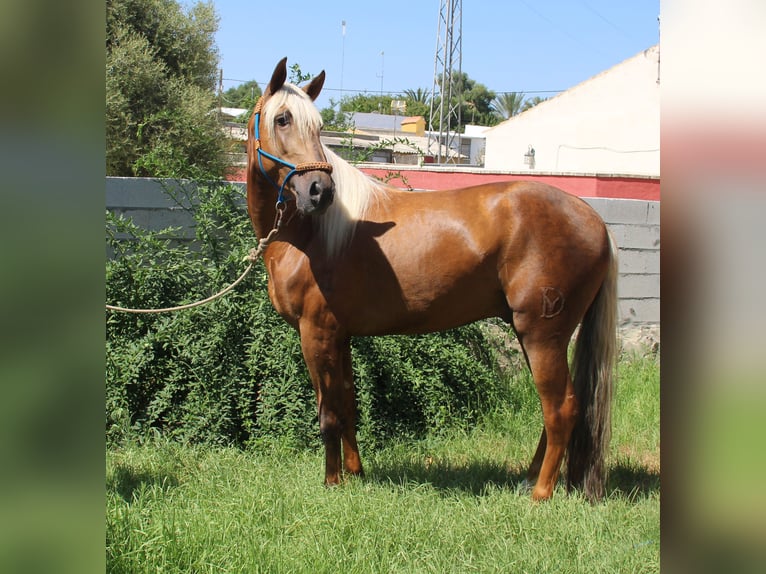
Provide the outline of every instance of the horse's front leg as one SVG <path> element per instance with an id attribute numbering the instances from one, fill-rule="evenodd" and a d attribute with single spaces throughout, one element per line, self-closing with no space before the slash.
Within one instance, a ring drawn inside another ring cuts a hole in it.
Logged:
<path id="1" fill-rule="evenodd" d="M 337 485 L 341 479 L 342 458 L 341 445 L 342 439 L 347 452 L 347 466 L 351 465 L 347 470 L 351 472 L 361 471 L 353 428 L 355 424 L 355 404 L 352 411 L 349 407 L 348 391 L 344 374 L 346 362 L 350 363 L 350 358 L 346 360 L 344 351 L 348 346 L 347 339 L 338 336 L 338 328 L 331 324 L 322 325 L 302 323 L 300 327 L 302 350 L 316 393 L 320 432 L 325 448 L 325 485 Z M 350 390 L 353 403 L 353 384 Z M 353 463 L 355 457 L 357 462 Z"/>
<path id="2" fill-rule="evenodd" d="M 344 464 L 344 468 L 347 473 L 359 476 L 363 475 L 363 471 L 356 438 L 357 409 L 352 367 L 350 339 L 343 345 L 343 415 L 342 440 Z"/>

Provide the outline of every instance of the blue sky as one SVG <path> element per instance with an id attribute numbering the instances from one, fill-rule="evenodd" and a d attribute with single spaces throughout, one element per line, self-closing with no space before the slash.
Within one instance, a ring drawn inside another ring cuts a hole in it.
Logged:
<path id="1" fill-rule="evenodd" d="M 216 41 L 226 89 L 252 79 L 265 86 L 277 61 L 287 55 L 289 65 L 297 62 L 305 73 L 315 74 L 325 69 L 327 77 L 324 90 L 317 103 L 320 108 L 328 107 L 330 98 L 337 100 L 344 94 L 367 91 L 393 93 L 407 89 L 432 88 L 440 0 L 335 1 L 281 0 L 264 1 L 213 0 L 220 20 Z M 464 0 L 462 14 L 462 71 L 495 92 L 523 91 L 530 95 L 550 96 L 556 91 L 565 90 L 659 42 L 659 0 L 633 0 L 619 3 L 612 0 Z M 346 21 L 345 40 L 340 22 Z"/>

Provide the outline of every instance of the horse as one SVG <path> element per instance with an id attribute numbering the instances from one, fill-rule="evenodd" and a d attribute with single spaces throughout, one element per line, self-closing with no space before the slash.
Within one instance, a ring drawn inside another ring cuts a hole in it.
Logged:
<path id="1" fill-rule="evenodd" d="M 356 437 L 357 412 L 350 343 L 352 337 L 435 332 L 496 316 L 508 323 L 517 336 L 542 404 L 543 431 L 526 475 L 534 500 L 549 500 L 558 481 L 563 459 L 567 453 L 567 491 L 578 489 L 591 501 L 604 496 L 606 475 L 605 461 L 611 433 L 611 408 L 617 325 L 617 260 L 615 243 L 602 219 L 586 202 L 557 188 L 536 182 L 491 183 L 459 189 L 420 192 L 401 190 L 368 177 L 320 142 L 322 119 L 314 103 L 325 82 L 324 70 L 302 87 L 286 82 L 286 57 L 278 63 L 248 123 L 247 206 L 256 237 L 270 239 L 263 253 L 270 300 L 281 317 L 299 332 L 302 351 L 316 395 L 319 426 L 325 453 L 325 485 L 337 485 L 348 475 L 364 475 Z M 578 326 L 570 373 L 567 348 Z"/>

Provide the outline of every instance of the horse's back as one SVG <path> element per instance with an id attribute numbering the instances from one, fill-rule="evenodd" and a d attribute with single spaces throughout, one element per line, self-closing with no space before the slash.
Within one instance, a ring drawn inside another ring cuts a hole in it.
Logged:
<path id="1" fill-rule="evenodd" d="M 437 219 L 447 214 L 449 219 L 457 219 L 464 222 L 472 240 L 479 241 L 488 250 L 493 242 L 498 250 L 506 250 L 506 256 L 524 253 L 545 258 L 558 253 L 600 258 L 608 254 L 609 242 L 605 224 L 599 214 L 585 201 L 556 187 L 540 182 L 517 181 L 513 182 L 496 182 L 463 188 L 436 192 L 432 198 L 421 198 L 422 205 L 418 206 L 419 210 L 434 212 Z"/>
<path id="2" fill-rule="evenodd" d="M 578 197 L 546 183 L 526 181 L 516 181 L 512 182 L 496 182 L 458 189 L 450 190 L 446 193 L 463 194 L 468 197 L 477 195 L 492 209 L 506 210 L 501 214 L 512 219 L 518 215 L 524 219 L 521 223 L 528 225 L 547 224 L 555 223 L 568 228 L 569 224 L 577 227 L 588 226 L 597 231 L 603 229 L 603 221 L 596 211 L 586 202 Z"/>

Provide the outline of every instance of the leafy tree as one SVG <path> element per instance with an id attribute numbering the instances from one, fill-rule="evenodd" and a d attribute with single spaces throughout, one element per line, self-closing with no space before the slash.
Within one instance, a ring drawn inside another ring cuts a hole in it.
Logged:
<path id="1" fill-rule="evenodd" d="M 312 74 L 308 73 L 304 74 L 301 69 L 299 63 L 295 63 L 289 67 L 289 82 L 298 85 L 304 82 L 311 80 Z"/>
<path id="2" fill-rule="evenodd" d="M 321 110 L 320 112 L 323 122 L 323 129 L 330 131 L 338 131 L 342 132 L 347 131 L 352 127 L 350 119 L 350 113 L 341 111 L 338 105 L 338 102 L 331 98 L 330 101 L 330 106 Z M 335 111 L 337 107 L 339 111 Z"/>
<path id="3" fill-rule="evenodd" d="M 391 99 L 403 99 L 406 103 L 406 116 L 424 116 L 427 125 L 436 127 L 431 121 L 431 97 L 430 92 L 422 88 L 404 90 L 400 95 L 372 93 L 361 93 L 344 96 L 340 102 L 340 113 L 330 108 L 322 110 L 325 126 L 329 129 L 347 129 L 348 125 L 338 120 L 340 114 L 356 112 L 374 112 L 391 114 Z M 461 121 L 458 125 L 456 115 L 453 119 L 453 125 L 462 130 L 463 125 L 467 123 L 491 126 L 499 122 L 493 106 L 495 93 L 482 84 L 473 80 L 464 72 L 453 77 L 453 102 L 461 101 L 460 109 Z M 434 103 L 439 106 L 438 96 Z M 333 109 L 338 104 L 332 103 Z"/>
<path id="4" fill-rule="evenodd" d="M 465 73 L 461 73 L 458 87 L 462 88 L 463 98 L 462 96 L 463 105 L 461 112 L 463 124 L 468 123 L 480 125 L 493 125 L 497 123 L 492 110 L 492 102 L 496 95 L 492 90 L 470 78 Z"/>
<path id="5" fill-rule="evenodd" d="M 218 54 L 213 40 L 219 22 L 211 3 L 198 2 L 185 10 L 174 0 L 106 0 L 106 165 L 108 175 L 123 176 L 186 177 L 214 176 L 223 174 L 224 164 L 221 154 L 223 143 L 217 118 L 211 111 L 216 108 L 215 91 Z"/>
<path id="6" fill-rule="evenodd" d="M 390 94 L 382 95 L 378 93 L 373 94 L 359 93 L 351 96 L 347 95 L 342 97 L 340 104 L 341 111 L 346 112 L 364 112 L 369 113 L 376 112 L 386 114 L 391 114 L 391 101 L 396 98 Z"/>
<path id="7" fill-rule="evenodd" d="M 227 106 L 252 110 L 258 98 L 262 95 L 262 91 L 258 84 L 255 80 L 252 80 L 228 89 L 222 95 L 223 104 Z"/>
<path id="8" fill-rule="evenodd" d="M 391 100 L 400 99 L 406 101 L 406 116 L 424 116 L 427 124 L 430 111 L 429 93 L 420 87 L 416 90 L 405 90 L 401 95 L 388 94 L 382 95 L 378 93 L 374 94 L 361 93 L 345 96 L 341 99 L 339 111 L 334 111 L 339 104 L 331 99 L 331 107 L 321 110 L 326 129 L 342 131 L 350 128 L 349 117 L 351 113 L 358 112 L 391 114 Z"/>
<path id="9" fill-rule="evenodd" d="M 489 126 L 497 124 L 497 118 L 492 109 L 492 102 L 496 94 L 483 85 L 470 78 L 464 71 L 455 75 L 452 79 L 452 106 L 460 102 L 460 119 L 455 114 L 451 119 L 451 124 L 462 132 L 463 126 L 468 123 Z M 432 125 L 436 130 L 438 118 L 432 118 Z M 437 108 L 440 104 L 440 96 L 433 102 Z"/>

